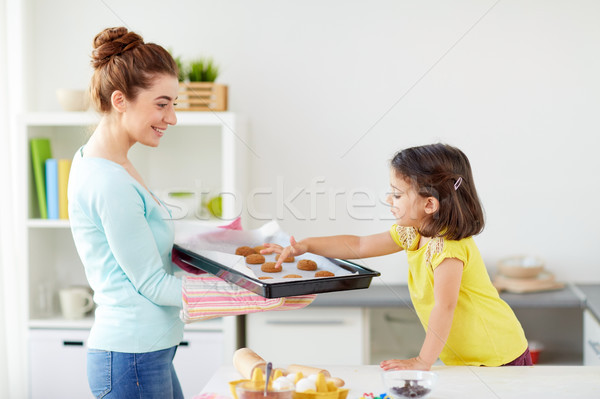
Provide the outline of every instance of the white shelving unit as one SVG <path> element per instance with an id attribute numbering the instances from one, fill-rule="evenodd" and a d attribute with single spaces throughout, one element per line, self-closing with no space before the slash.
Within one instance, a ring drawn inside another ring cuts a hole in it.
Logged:
<path id="1" fill-rule="evenodd" d="M 86 334 L 93 322 L 93 316 L 73 321 L 62 318 L 59 311 L 58 290 L 71 285 L 87 285 L 86 278 L 72 239 L 68 220 L 40 219 L 31 165 L 29 139 L 36 137 L 46 137 L 50 139 L 53 157 L 71 159 L 77 149 L 87 141 L 99 119 L 97 114 L 89 112 L 61 113 L 29 113 L 20 118 L 18 135 L 19 149 L 17 170 L 22 184 L 15 196 L 20 220 L 17 240 L 22 246 L 15 267 L 19 268 L 21 296 L 28 310 L 26 330 L 29 332 L 30 393 L 34 398 L 40 383 L 48 385 L 48 377 L 36 382 L 35 370 L 45 370 L 38 365 L 34 368 L 32 362 L 44 362 L 36 343 L 65 336 Z M 177 125 L 169 127 L 158 148 L 150 148 L 137 145 L 130 150 L 130 158 L 150 189 L 159 196 L 171 189 L 200 190 L 210 189 L 212 195 L 221 194 L 223 199 L 223 214 L 221 219 L 196 220 L 192 223 L 219 225 L 227 223 L 241 214 L 241 195 L 244 191 L 246 142 L 244 124 L 240 117 L 230 112 L 179 112 Z M 234 317 L 187 325 L 184 339 L 186 347 L 176 363 L 182 369 L 194 370 L 202 367 L 215 368 L 219 366 L 219 360 L 230 359 L 237 346 L 237 325 Z M 183 372 L 181 379 L 184 390 L 189 389 L 188 394 L 200 392 L 203 377 Z M 56 386 L 69 387 L 68 381 L 55 381 Z M 48 358 L 48 370 L 56 363 Z M 68 351 L 78 350 L 77 345 L 70 345 Z M 74 376 L 63 375 L 68 380 Z M 74 357 L 81 360 L 81 353 Z M 50 347 L 62 348 L 59 344 Z M 53 353 L 48 356 L 55 356 L 61 353 Z M 86 369 L 83 363 L 79 368 Z"/>

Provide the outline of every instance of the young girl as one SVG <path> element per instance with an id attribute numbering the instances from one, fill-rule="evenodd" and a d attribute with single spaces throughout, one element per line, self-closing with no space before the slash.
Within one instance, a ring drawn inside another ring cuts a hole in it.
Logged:
<path id="1" fill-rule="evenodd" d="M 309 252 L 328 257 L 352 259 L 384 255 L 406 250 L 409 266 L 408 285 L 412 301 L 420 320 L 426 331 L 426 336 L 418 356 L 410 359 L 395 359 L 383 361 L 380 366 L 385 370 L 398 369 L 412 369 L 429 370 L 438 357 L 447 365 L 501 366 L 506 365 L 532 365 L 527 341 L 520 323 L 508 305 L 501 299 L 489 278 L 482 258 L 472 237 L 481 232 L 484 226 L 483 212 L 475 187 L 469 161 L 459 149 L 442 143 L 405 149 L 397 153 L 391 162 L 390 193 L 386 199 L 397 222 L 388 231 L 365 237 L 347 235 L 308 238 L 298 242 L 291 236 L 289 247 L 283 248 L 275 244 L 267 244 L 264 253 L 278 252 L 283 254 L 279 259 L 284 259 L 290 254 L 296 256 Z"/>

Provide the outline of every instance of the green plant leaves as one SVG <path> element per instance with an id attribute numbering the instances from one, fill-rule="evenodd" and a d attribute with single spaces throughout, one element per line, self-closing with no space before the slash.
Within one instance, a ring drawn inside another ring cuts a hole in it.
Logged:
<path id="1" fill-rule="evenodd" d="M 219 67 L 215 64 L 213 60 L 209 58 L 200 58 L 190 62 L 187 71 L 187 77 L 190 82 L 214 82 L 217 78 L 219 74 Z"/>

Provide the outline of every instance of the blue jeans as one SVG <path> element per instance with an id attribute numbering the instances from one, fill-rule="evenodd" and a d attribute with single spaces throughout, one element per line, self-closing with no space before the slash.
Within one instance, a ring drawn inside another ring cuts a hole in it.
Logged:
<path id="1" fill-rule="evenodd" d="M 143 353 L 127 353 L 88 349 L 87 358 L 87 372 L 88 382 L 94 397 L 99 398 L 113 399 L 136 398 L 142 399 L 153 398 L 183 399 L 183 393 L 172 362 L 176 352 L 177 346 L 153 352 Z"/>

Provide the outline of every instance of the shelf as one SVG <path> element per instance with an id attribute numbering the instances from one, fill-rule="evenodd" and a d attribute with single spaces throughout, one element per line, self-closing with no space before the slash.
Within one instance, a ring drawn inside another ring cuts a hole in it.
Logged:
<path id="1" fill-rule="evenodd" d="M 29 219 L 27 222 L 27 226 L 30 228 L 70 228 L 70 223 L 68 219 L 41 219 Z"/>
<path id="2" fill-rule="evenodd" d="M 91 112 L 36 112 L 34 113 L 28 113 L 24 115 L 23 122 L 28 126 L 83 126 L 94 125 L 100 120 L 100 116 L 98 114 Z"/>
<path id="3" fill-rule="evenodd" d="M 28 332 L 15 351 L 14 359 L 29 358 L 26 340 L 37 335 L 58 335 L 87 337 L 94 323 L 94 315 L 76 320 L 65 319 L 59 311 L 57 290 L 61 287 L 89 285 L 72 237 L 70 220 L 66 219 L 39 219 L 38 204 L 31 164 L 30 138 L 43 137 L 50 139 L 53 157 L 71 159 L 101 120 L 101 116 L 93 111 L 81 112 L 34 112 L 21 114 L 17 120 L 19 127 L 11 136 L 14 140 L 19 161 L 15 172 L 18 178 L 16 207 L 15 211 L 21 221 L 15 234 L 19 239 L 19 245 L 14 248 L 15 269 L 18 273 L 18 303 L 25 303 L 27 314 L 19 327 Z M 189 190 L 202 188 L 216 194 L 218 189 L 223 193 L 245 194 L 247 148 L 246 143 L 245 118 L 232 112 L 183 112 L 177 112 L 177 123 L 161 141 L 160 151 L 138 144 L 130 153 L 131 161 L 152 191 L 166 203 L 162 196 L 175 188 Z M 185 341 L 190 342 L 185 348 L 192 360 L 186 370 L 197 370 L 198 365 L 218 366 L 222 359 L 231 358 L 242 340 L 236 316 L 185 324 Z M 173 212 L 175 228 L 201 226 L 226 226 L 242 214 L 243 209 L 237 210 L 231 196 L 224 195 L 222 205 L 223 219 L 213 218 L 203 220 L 196 218 L 178 219 L 186 213 Z M 219 353 L 219 357 L 201 358 L 206 351 L 196 341 L 208 338 L 217 340 L 210 341 L 211 349 Z M 45 370 L 52 366 L 54 358 L 36 365 Z M 51 303 L 54 313 L 45 313 Z M 179 209 L 174 200 L 171 209 Z M 60 353 L 65 352 L 61 343 Z M 41 383 L 39 379 L 30 384 Z"/>
<path id="4" fill-rule="evenodd" d="M 44 219 L 36 218 L 34 219 L 29 219 L 27 222 L 27 226 L 30 228 L 70 228 L 70 221 L 67 219 Z M 175 224 L 197 224 L 202 226 L 206 226 L 217 227 L 226 225 L 232 222 L 228 220 L 217 219 L 215 218 L 207 220 L 193 219 L 184 219 L 174 220 Z"/>

